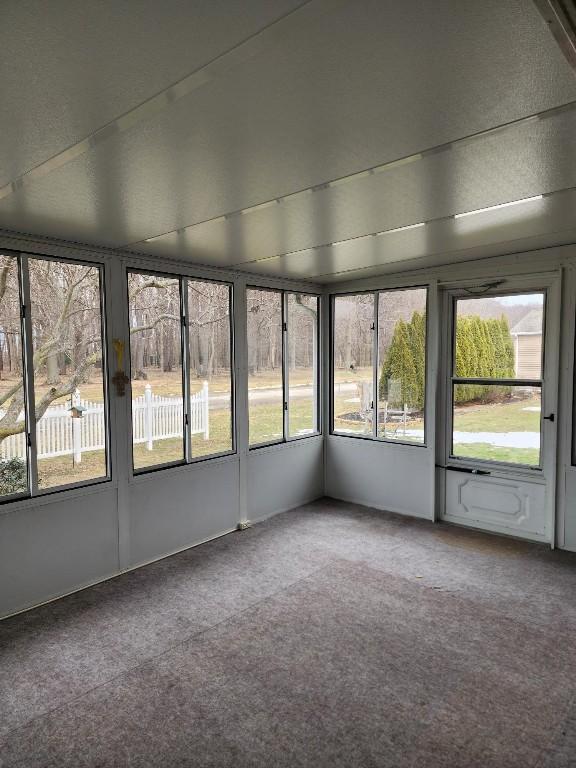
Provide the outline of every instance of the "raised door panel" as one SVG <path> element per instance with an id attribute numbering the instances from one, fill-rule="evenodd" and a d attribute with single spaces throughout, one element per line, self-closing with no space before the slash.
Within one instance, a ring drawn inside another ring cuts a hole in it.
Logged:
<path id="1" fill-rule="evenodd" d="M 446 511 L 444 518 L 448 520 L 476 526 L 480 524 L 493 530 L 524 536 L 537 537 L 547 540 L 549 536 L 546 509 L 546 487 L 544 483 L 529 481 L 522 478 L 488 477 L 453 471 L 446 471 Z"/>

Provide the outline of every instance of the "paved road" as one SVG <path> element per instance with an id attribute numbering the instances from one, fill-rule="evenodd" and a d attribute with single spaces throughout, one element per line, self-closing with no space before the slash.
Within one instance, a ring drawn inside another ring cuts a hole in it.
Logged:
<path id="1" fill-rule="evenodd" d="M 278 387 L 272 387 L 268 388 L 258 388 L 250 390 L 249 396 L 250 402 L 271 403 L 278 402 L 282 397 L 282 389 Z M 291 398 L 310 398 L 314 395 L 312 386 L 306 385 L 298 385 L 290 387 Z M 230 403 L 230 395 L 226 393 L 210 394 L 210 409 L 217 409 Z M 357 390 L 356 382 L 344 383 L 339 385 L 339 393 L 345 393 L 356 394 Z"/>

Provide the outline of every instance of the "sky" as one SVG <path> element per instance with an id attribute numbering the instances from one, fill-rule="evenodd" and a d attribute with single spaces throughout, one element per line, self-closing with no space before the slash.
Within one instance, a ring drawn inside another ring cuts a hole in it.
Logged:
<path id="1" fill-rule="evenodd" d="M 517 305 L 522 305 L 543 306 L 543 296 L 542 292 L 537 294 L 522 294 L 504 297 L 498 299 L 499 303 L 510 306 Z"/>

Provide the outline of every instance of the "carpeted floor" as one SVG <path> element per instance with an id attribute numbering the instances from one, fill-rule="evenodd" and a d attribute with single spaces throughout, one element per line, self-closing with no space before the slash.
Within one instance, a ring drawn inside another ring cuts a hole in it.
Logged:
<path id="1" fill-rule="evenodd" d="M 446 526 L 438 526 L 325 499 L 30 612 L 0 623 L 0 766 L 78 768 L 204 766 L 276 766 L 428 768 L 564 768 L 576 765 L 576 555 Z"/>

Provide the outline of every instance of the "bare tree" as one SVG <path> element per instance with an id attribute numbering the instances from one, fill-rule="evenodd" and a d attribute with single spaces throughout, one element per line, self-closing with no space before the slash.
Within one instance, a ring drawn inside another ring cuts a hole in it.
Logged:
<path id="1" fill-rule="evenodd" d="M 30 259 L 29 265 L 32 335 L 32 366 L 34 371 L 35 417 L 38 422 L 52 403 L 72 393 L 89 375 L 94 366 L 101 365 L 102 357 L 100 290 L 99 270 L 95 267 L 50 260 Z M 22 417 L 25 399 L 21 362 L 20 315 L 20 302 L 16 258 L 3 256 L 0 262 L 0 315 L 5 339 L 13 337 L 19 352 L 11 385 L 5 388 L 0 396 L 0 442 L 7 437 L 24 431 L 25 423 Z M 15 355 L 10 354 L 10 366 L 14 361 Z M 47 385 L 42 384 L 43 377 Z"/>

